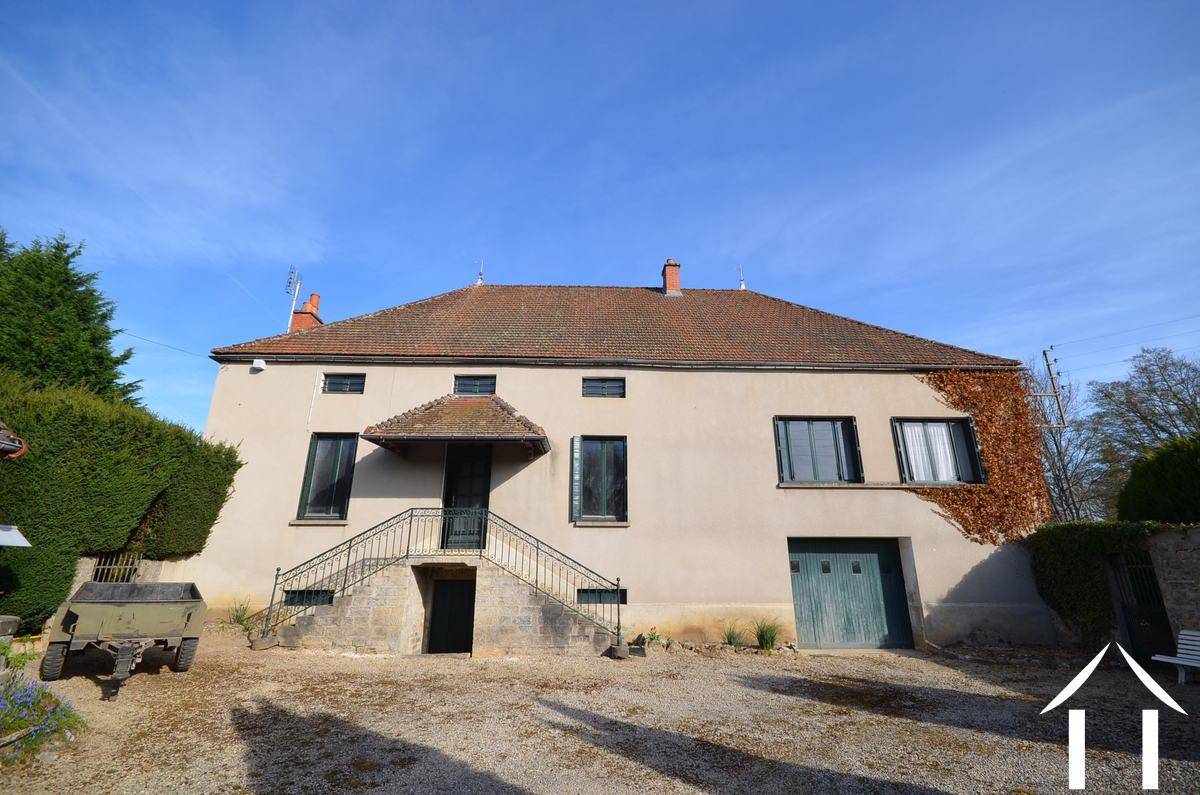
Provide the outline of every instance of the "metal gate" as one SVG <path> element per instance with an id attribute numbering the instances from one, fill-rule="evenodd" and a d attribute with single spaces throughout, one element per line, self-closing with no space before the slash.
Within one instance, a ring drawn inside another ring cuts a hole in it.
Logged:
<path id="1" fill-rule="evenodd" d="M 789 553 L 798 645 L 811 648 L 895 648 L 912 646 L 912 634 L 897 543 L 893 540 L 789 539 Z"/>
<path id="2" fill-rule="evenodd" d="M 105 582 L 126 583 L 135 582 L 141 565 L 142 558 L 140 553 L 131 551 L 119 551 L 98 555 L 94 565 L 91 580 L 97 582 Z"/>
<path id="3" fill-rule="evenodd" d="M 1119 630 L 1130 647 L 1130 654 L 1146 663 L 1153 654 L 1175 655 L 1176 647 L 1151 556 L 1147 550 L 1138 550 L 1110 556 L 1109 561 L 1110 582 L 1117 606 L 1117 617 Z"/>

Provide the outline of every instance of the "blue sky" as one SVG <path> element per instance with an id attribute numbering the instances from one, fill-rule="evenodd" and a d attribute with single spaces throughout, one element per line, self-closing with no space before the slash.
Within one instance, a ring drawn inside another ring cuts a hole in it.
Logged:
<path id="1" fill-rule="evenodd" d="M 83 266 L 99 272 L 127 330 L 192 352 L 281 331 L 288 312 L 283 286 L 289 265 L 299 266 L 329 321 L 468 285 L 482 256 L 489 281 L 499 283 L 654 284 L 668 255 L 683 263 L 684 286 L 735 287 L 739 263 L 752 289 L 924 336 L 1023 359 L 1059 342 L 1061 365 L 1074 380 L 1117 377 L 1141 341 L 1200 351 L 1200 5 L 1195 3 L 805 4 L 670 3 L 204 4 L 6 3 L 0 59 L 0 223 L 17 242 L 63 232 L 88 244 Z M 125 337 L 136 353 L 128 369 L 151 409 L 202 429 L 216 367 L 211 360 Z"/>

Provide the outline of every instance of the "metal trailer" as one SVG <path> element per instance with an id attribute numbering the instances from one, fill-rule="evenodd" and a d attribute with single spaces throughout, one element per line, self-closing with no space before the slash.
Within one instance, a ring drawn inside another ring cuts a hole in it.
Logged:
<path id="1" fill-rule="evenodd" d="M 57 680 L 62 674 L 68 655 L 91 646 L 104 650 L 115 658 L 113 677 L 117 686 L 127 677 L 149 647 L 158 646 L 174 653 L 169 664 L 172 671 L 182 672 L 189 669 L 195 656 L 207 607 L 194 583 L 122 583 L 86 582 L 60 607 L 51 622 L 47 648 L 41 663 L 40 676 L 45 681 Z"/>

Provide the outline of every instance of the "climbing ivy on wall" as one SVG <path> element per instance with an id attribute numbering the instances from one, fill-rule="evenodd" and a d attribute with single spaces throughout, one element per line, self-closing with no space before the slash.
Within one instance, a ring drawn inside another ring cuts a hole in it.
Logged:
<path id="1" fill-rule="evenodd" d="M 944 405 L 973 417 L 986 482 L 950 488 L 912 487 L 913 493 L 937 506 L 939 514 L 956 525 L 966 538 L 979 543 L 998 544 L 1025 537 L 1050 516 L 1050 509 L 1041 461 L 1040 439 L 1026 396 L 1031 390 L 1023 371 L 976 371 L 946 370 L 922 374 L 921 379 L 937 392 Z"/>

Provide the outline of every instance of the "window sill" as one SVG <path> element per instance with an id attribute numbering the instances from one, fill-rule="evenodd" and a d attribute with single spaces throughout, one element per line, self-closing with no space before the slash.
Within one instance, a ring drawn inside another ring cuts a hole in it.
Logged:
<path id="1" fill-rule="evenodd" d="M 942 488 L 951 489 L 974 484 L 962 483 L 888 483 L 884 482 L 870 483 L 777 483 L 776 489 L 797 489 L 802 490 L 823 489 L 846 490 L 910 490 L 918 488 Z"/>
<path id="2" fill-rule="evenodd" d="M 629 521 L 614 521 L 592 520 L 580 520 L 573 523 L 575 527 L 588 528 L 625 528 L 630 527 Z"/>
<path id="3" fill-rule="evenodd" d="M 289 526 L 347 526 L 349 521 L 332 518 L 327 519 L 314 518 L 308 519 L 293 519 L 288 522 Z"/>

